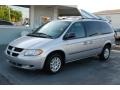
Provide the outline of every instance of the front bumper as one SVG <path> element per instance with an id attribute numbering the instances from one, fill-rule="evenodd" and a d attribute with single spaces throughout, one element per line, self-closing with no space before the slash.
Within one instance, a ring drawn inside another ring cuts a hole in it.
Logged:
<path id="1" fill-rule="evenodd" d="M 28 57 L 20 57 L 22 58 L 18 57 L 13 57 L 6 54 L 6 58 L 8 63 L 13 66 L 16 67 L 26 69 L 36 70 L 37 69 L 42 69 L 44 67 L 45 59 L 46 58 L 38 56 L 30 57 L 32 56 Z"/>

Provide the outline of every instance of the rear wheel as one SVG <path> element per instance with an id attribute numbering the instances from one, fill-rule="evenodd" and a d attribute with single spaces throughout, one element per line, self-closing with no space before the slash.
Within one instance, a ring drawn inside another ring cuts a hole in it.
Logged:
<path id="1" fill-rule="evenodd" d="M 99 55 L 101 61 L 105 61 L 109 59 L 111 48 L 109 45 L 106 45 L 103 49 L 102 53 Z"/>
<path id="2" fill-rule="evenodd" d="M 46 60 L 44 70 L 48 72 L 46 73 L 53 73 L 53 74 L 58 72 L 62 69 L 63 65 L 63 59 L 61 55 L 57 54 L 52 54 L 51 56 L 50 54 Z"/>

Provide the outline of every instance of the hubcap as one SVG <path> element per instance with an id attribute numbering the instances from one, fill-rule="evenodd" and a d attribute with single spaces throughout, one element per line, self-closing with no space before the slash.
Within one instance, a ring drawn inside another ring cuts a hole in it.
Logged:
<path id="1" fill-rule="evenodd" d="M 60 69 L 61 65 L 61 61 L 59 57 L 55 57 L 51 60 L 50 65 L 50 67 L 51 71 L 56 72 Z"/>
<path id="2" fill-rule="evenodd" d="M 109 56 L 110 52 L 108 48 L 106 48 L 104 52 L 104 56 L 106 60 Z"/>

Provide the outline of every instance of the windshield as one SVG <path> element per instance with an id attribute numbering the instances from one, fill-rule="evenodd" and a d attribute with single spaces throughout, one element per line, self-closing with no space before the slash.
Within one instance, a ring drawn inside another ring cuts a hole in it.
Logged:
<path id="1" fill-rule="evenodd" d="M 43 26 L 39 28 L 34 32 L 31 34 L 30 35 L 41 37 L 46 38 L 58 38 L 65 30 L 70 24 L 72 22 L 68 21 L 54 21 L 50 22 Z"/>

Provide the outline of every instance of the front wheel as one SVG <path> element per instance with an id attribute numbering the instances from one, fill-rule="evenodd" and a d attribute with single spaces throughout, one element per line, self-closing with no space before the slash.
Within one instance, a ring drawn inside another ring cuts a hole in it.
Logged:
<path id="1" fill-rule="evenodd" d="M 109 59 L 111 48 L 111 47 L 106 45 L 103 49 L 102 53 L 99 55 L 101 61 L 105 61 Z"/>
<path id="2" fill-rule="evenodd" d="M 47 59 L 45 63 L 44 71 L 47 71 L 47 73 L 53 73 L 53 74 L 58 72 L 62 69 L 63 65 L 63 57 L 62 59 L 61 55 L 57 54 L 52 54 L 54 55 L 50 55 Z"/>

